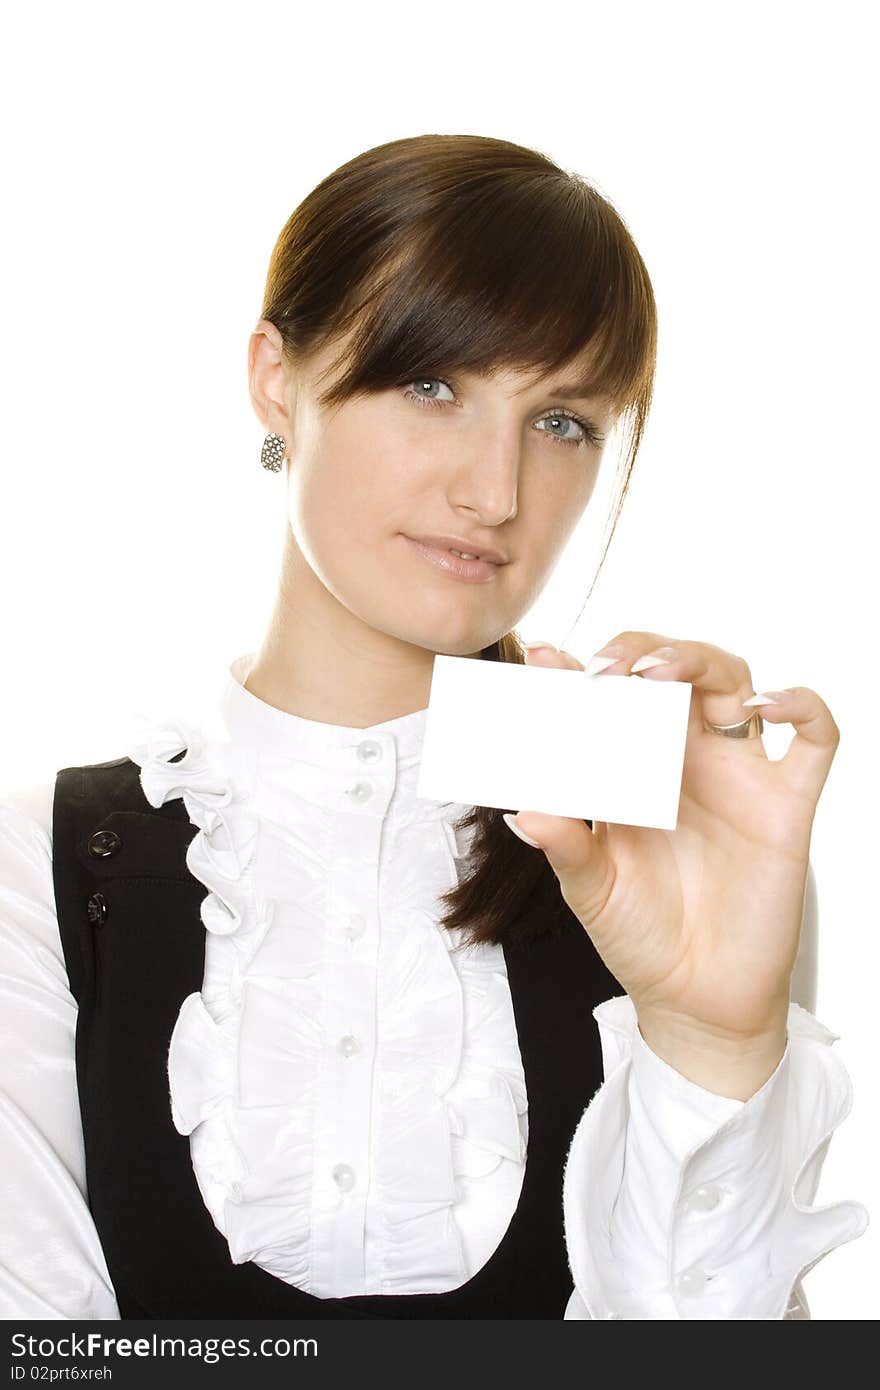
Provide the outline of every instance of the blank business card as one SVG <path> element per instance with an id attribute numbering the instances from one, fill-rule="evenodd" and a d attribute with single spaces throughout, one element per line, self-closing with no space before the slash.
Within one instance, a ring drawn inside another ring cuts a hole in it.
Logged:
<path id="1" fill-rule="evenodd" d="M 640 677 L 600 674 L 440 655 L 435 657 L 417 791 L 420 798 L 667 829 L 676 828 L 692 687 L 688 682 L 647 680 Z"/>

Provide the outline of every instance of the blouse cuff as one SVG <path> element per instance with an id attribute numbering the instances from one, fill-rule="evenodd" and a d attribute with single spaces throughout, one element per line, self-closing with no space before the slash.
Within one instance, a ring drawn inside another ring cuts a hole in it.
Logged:
<path id="1" fill-rule="evenodd" d="M 789 1006 L 787 1048 L 773 1075 L 747 1102 L 720 1096 L 687 1079 L 654 1053 L 642 1039 L 633 1002 L 625 995 L 596 1006 L 606 1079 L 583 1114 L 570 1148 L 563 1180 L 566 1236 L 575 1289 L 568 1317 L 655 1319 L 780 1319 L 805 1316 L 796 1285 L 805 1272 L 838 1245 L 861 1235 L 868 1223 L 868 1211 L 854 1200 L 813 1206 L 822 1165 L 834 1130 L 852 1109 L 852 1086 L 846 1069 L 830 1049 L 837 1036 L 796 1003 Z"/>

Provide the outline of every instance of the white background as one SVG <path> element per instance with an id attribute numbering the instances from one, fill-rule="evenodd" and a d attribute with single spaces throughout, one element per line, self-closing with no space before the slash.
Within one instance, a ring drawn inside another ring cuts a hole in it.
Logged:
<path id="1" fill-rule="evenodd" d="M 3 680 L 2 783 L 11 788 L 53 778 L 58 767 L 118 757 L 134 714 L 213 692 L 232 657 L 257 648 L 269 613 L 283 533 L 283 477 L 260 468 L 262 431 L 247 398 L 246 352 L 273 243 L 291 210 L 321 177 L 366 147 L 425 132 L 488 134 L 533 146 L 594 182 L 627 221 L 650 271 L 660 311 L 660 346 L 655 405 L 612 550 L 583 620 L 570 631 L 594 571 L 606 500 L 601 488 L 538 610 L 520 624 L 524 636 L 562 641 L 582 659 L 624 627 L 711 641 L 749 659 L 757 691 L 800 683 L 821 692 L 843 733 L 818 809 L 811 843 L 821 918 L 818 1016 L 841 1037 L 835 1045 L 854 1082 L 854 1110 L 834 1136 L 819 1191 L 823 1203 L 850 1196 L 879 1211 L 876 1094 L 878 565 L 876 105 L 876 8 L 870 3 L 564 3 L 523 12 L 501 3 L 349 7 L 151 1 L 151 5 L 24 4 L 6 18 L 0 80 L 4 136 L 2 504 Z M 804 1285 L 816 1320 L 877 1317 L 875 1226 L 816 1265 Z M 771 757 L 785 751 L 792 729 L 766 727 Z"/>

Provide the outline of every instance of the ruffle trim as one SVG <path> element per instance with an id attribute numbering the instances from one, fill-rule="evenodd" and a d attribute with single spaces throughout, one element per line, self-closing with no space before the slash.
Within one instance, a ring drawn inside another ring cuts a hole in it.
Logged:
<path id="1" fill-rule="evenodd" d="M 179 797 L 197 830 L 185 857 L 190 871 L 209 891 L 200 908 L 208 936 L 203 989 L 186 996 L 168 1044 L 168 1074 L 172 1119 L 177 1131 L 190 1136 L 191 1157 L 202 1197 L 236 1264 L 251 1260 L 282 1280 L 309 1289 L 314 1135 L 320 1032 L 321 953 L 301 944 L 279 973 L 260 952 L 277 906 L 257 893 L 254 870 L 261 825 L 249 806 L 257 768 L 235 745 L 205 737 L 200 725 L 172 719 L 153 723 L 130 741 L 126 753 L 140 768 L 140 786 L 152 807 Z M 383 1131 L 371 1157 L 382 1218 L 382 1291 L 442 1291 L 468 1278 L 453 1210 L 463 1183 L 489 1174 L 505 1159 L 524 1164 L 527 1140 L 527 1099 L 507 977 L 492 949 L 453 951 L 461 935 L 440 927 L 420 908 L 425 930 L 418 930 L 404 890 L 399 911 L 401 936 L 407 992 L 394 990 L 406 1004 L 388 1010 L 379 1080 Z M 456 882 L 455 858 L 466 852 L 468 839 L 443 820 L 424 823 L 432 842 L 426 856 L 440 892 Z"/>

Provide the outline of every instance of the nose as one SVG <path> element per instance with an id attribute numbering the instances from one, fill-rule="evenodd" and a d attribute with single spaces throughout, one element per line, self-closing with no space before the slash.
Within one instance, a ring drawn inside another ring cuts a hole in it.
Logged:
<path id="1" fill-rule="evenodd" d="M 475 513 L 484 525 L 498 525 L 515 517 L 517 513 L 517 494 L 520 465 L 521 443 L 518 426 L 512 422 L 506 425 L 497 424 L 474 431 L 466 446 L 462 443 L 449 484 L 449 502 L 456 509 Z"/>

